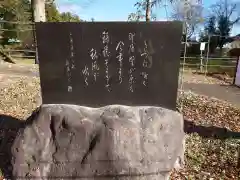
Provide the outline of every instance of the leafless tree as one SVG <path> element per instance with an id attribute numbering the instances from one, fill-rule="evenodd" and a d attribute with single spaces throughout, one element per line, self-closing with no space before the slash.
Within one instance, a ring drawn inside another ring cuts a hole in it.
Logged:
<path id="1" fill-rule="evenodd" d="M 174 0 L 172 4 L 172 8 L 173 10 L 172 14 L 172 18 L 176 20 L 184 21 L 184 31 L 188 38 L 190 38 L 196 30 L 199 24 L 201 24 L 203 21 L 202 14 L 203 8 L 202 3 L 198 0 Z"/>
<path id="2" fill-rule="evenodd" d="M 152 8 L 158 6 L 158 5 L 162 5 L 163 3 L 168 2 L 172 3 L 175 0 L 140 0 L 134 5 L 139 9 L 140 9 L 145 12 L 145 19 L 146 21 L 155 20 L 156 18 L 154 14 L 152 14 Z M 138 13 L 139 15 L 139 12 Z"/>
<path id="3" fill-rule="evenodd" d="M 231 26 L 240 22 L 240 2 L 236 2 L 229 0 L 219 0 L 213 5 L 212 6 L 211 11 L 217 18 L 222 16 L 227 18 L 229 21 Z"/>
<path id="4" fill-rule="evenodd" d="M 220 49 L 221 51 L 223 47 L 229 40 L 229 37 L 233 26 L 240 22 L 240 4 L 230 0 L 218 0 L 211 8 L 212 16 L 215 16 L 217 20 L 217 35 L 219 35 L 218 45 Z"/>

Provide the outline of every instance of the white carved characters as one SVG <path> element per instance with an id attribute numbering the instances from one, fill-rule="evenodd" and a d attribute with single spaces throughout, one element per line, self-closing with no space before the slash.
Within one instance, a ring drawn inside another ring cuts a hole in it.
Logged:
<path id="1" fill-rule="evenodd" d="M 72 92 L 73 88 L 72 87 L 72 69 L 75 69 L 74 56 L 74 51 L 73 40 L 71 31 L 69 35 L 70 47 L 70 56 L 67 60 L 66 58 L 66 64 L 65 62 L 66 67 L 67 77 L 68 85 L 67 90 L 68 92 Z"/>
<path id="2" fill-rule="evenodd" d="M 135 53 L 134 38 L 135 34 L 133 33 L 129 33 L 129 39 L 130 43 L 129 50 L 129 58 L 130 68 L 128 72 L 129 72 L 129 88 L 130 92 L 134 92 L 133 84 L 135 83 L 135 77 L 133 75 L 134 71 L 136 70 L 135 65 L 135 60 L 134 51 Z"/>
<path id="3" fill-rule="evenodd" d="M 97 81 L 97 77 L 99 74 L 98 70 L 99 72 L 99 68 L 100 69 L 97 61 L 98 57 L 96 49 L 93 49 L 93 47 L 90 51 L 90 56 L 92 60 L 92 71 L 95 83 Z"/>
<path id="4" fill-rule="evenodd" d="M 143 64 L 143 66 L 146 70 L 152 67 L 152 55 L 150 54 L 154 53 L 149 51 L 150 48 L 152 48 L 148 46 L 148 43 L 145 39 L 144 44 L 144 48 L 142 53 L 141 51 L 141 56 L 144 57 L 143 62 L 142 66 Z M 148 78 L 148 73 L 145 71 L 141 72 L 140 74 L 143 78 L 142 84 L 145 86 L 147 86 Z"/>
<path id="5" fill-rule="evenodd" d="M 122 69 L 123 65 L 123 50 L 124 44 L 121 40 L 120 42 L 118 42 L 116 49 L 117 52 L 118 50 L 117 60 L 118 58 L 119 65 L 118 72 L 118 76 L 119 84 L 121 84 L 123 79 Z"/>
<path id="6" fill-rule="evenodd" d="M 102 44 L 104 45 L 103 54 L 105 65 L 105 72 L 106 84 L 105 86 L 109 92 L 111 91 L 110 84 L 110 80 L 109 69 L 108 64 L 109 66 L 109 60 L 110 54 L 108 45 L 109 45 L 110 40 L 109 35 L 107 31 L 104 31 L 102 34 Z"/>
<path id="7" fill-rule="evenodd" d="M 89 74 L 90 76 L 89 69 L 86 64 L 84 68 L 82 71 L 82 73 L 84 77 L 84 81 L 86 86 L 90 85 L 89 84 L 88 81 Z"/>
<path id="8" fill-rule="evenodd" d="M 116 57 L 118 65 L 117 72 L 118 76 L 117 77 L 118 83 L 121 84 L 123 83 L 124 75 L 124 59 L 126 59 L 126 64 L 129 69 L 125 71 L 128 72 L 128 90 L 133 93 L 135 90 L 134 85 L 137 81 L 136 73 L 140 72 L 141 83 L 146 87 L 148 86 L 149 70 L 152 66 L 152 54 L 154 53 L 151 46 L 151 41 L 144 41 L 144 46 L 142 50 L 136 51 L 135 42 L 136 34 L 131 32 L 128 35 L 128 42 L 121 41 L 123 40 L 118 41 L 115 49 L 116 53 L 115 59 Z M 89 86 L 90 82 L 88 81 L 92 79 L 93 82 L 97 82 L 98 77 L 100 72 L 100 64 L 104 64 L 104 74 L 105 82 L 104 86 L 109 93 L 112 89 L 110 83 L 110 78 L 109 65 L 111 58 L 111 54 L 109 49 L 110 41 L 110 36 L 108 31 L 103 31 L 101 34 L 101 39 L 102 49 L 101 54 L 94 48 L 88 49 L 89 59 L 91 60 L 89 64 L 85 64 L 83 70 L 82 68 L 82 72 L 84 79 L 85 86 Z M 66 64 L 68 73 L 72 69 L 70 68 L 74 68 L 74 63 L 67 60 Z M 73 53 L 73 46 L 71 46 L 71 51 L 70 60 L 73 59 L 74 54 Z M 138 65 L 142 65 L 142 71 L 136 69 L 140 66 Z M 69 86 L 68 91 L 72 91 L 71 85 Z M 141 58 L 137 59 L 137 54 L 138 52 Z M 73 44 L 72 41 L 70 34 L 70 43 Z M 123 52 L 126 48 L 127 52 Z M 70 73 L 69 73 L 70 81 L 71 79 Z M 91 74 L 92 78 L 89 78 Z"/>

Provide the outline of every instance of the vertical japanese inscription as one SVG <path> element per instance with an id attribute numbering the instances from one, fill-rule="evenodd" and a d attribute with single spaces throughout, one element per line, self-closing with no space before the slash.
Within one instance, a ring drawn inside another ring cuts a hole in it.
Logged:
<path id="1" fill-rule="evenodd" d="M 130 43 L 129 50 L 129 56 L 130 54 L 129 58 L 130 68 L 128 72 L 129 72 L 129 88 L 130 92 L 134 92 L 134 88 L 133 85 L 135 82 L 135 77 L 133 75 L 134 71 L 136 70 L 135 65 L 135 60 L 134 51 L 135 53 L 134 38 L 135 34 L 133 33 L 129 33 L 129 38 L 128 38 L 131 44 Z"/>
<path id="2" fill-rule="evenodd" d="M 135 92 L 134 85 L 136 82 L 136 56 L 135 54 L 137 49 L 135 46 L 135 41 L 136 33 L 128 33 L 128 40 L 129 44 L 128 49 L 128 57 L 126 57 L 130 66 L 128 70 L 128 90 L 131 92 Z M 93 81 L 96 82 L 100 72 L 99 55 L 95 48 L 91 48 L 88 52 L 91 59 L 91 67 L 89 67 L 86 64 L 82 70 L 82 73 L 84 77 L 84 82 L 87 87 L 89 84 L 89 76 L 92 75 L 93 77 Z M 152 65 L 152 57 L 151 42 L 144 40 L 144 48 L 141 50 L 139 50 L 140 55 L 143 59 L 142 60 L 142 65 L 143 69 L 140 73 L 141 80 L 143 85 L 147 87 L 148 85 L 148 70 Z M 111 57 L 109 50 L 110 37 L 108 31 L 103 31 L 101 35 L 102 45 L 103 45 L 102 54 L 103 59 L 105 68 L 105 87 L 109 93 L 112 90 L 110 82 L 109 65 L 109 61 Z M 125 43 L 122 41 L 118 41 L 115 49 L 117 53 L 116 58 L 119 65 L 117 72 L 118 75 L 117 80 L 119 84 L 122 84 L 124 77 L 123 69 L 124 59 L 124 49 Z M 72 50 L 73 52 L 72 39 L 70 34 L 71 50 L 71 57 L 70 59 L 74 56 Z M 71 91 L 71 87 L 70 85 L 69 91 Z M 66 63 L 69 64 L 69 62 Z"/>
<path id="3" fill-rule="evenodd" d="M 152 59 L 150 58 L 152 58 L 149 52 L 149 49 L 147 41 L 145 39 L 144 44 L 144 48 L 142 53 L 141 51 L 141 57 L 145 58 L 143 60 L 143 64 L 142 64 L 145 70 L 145 71 L 142 72 L 140 74 L 143 78 L 142 84 L 145 86 L 147 86 L 148 80 L 148 73 L 146 71 L 148 68 L 151 68 L 152 64 Z"/>
<path id="4" fill-rule="evenodd" d="M 95 83 L 97 81 L 97 77 L 99 74 L 99 69 L 100 69 L 97 61 L 98 59 L 98 57 L 96 49 L 93 49 L 93 47 L 90 51 L 90 56 L 92 60 L 92 71 Z"/>
<path id="5" fill-rule="evenodd" d="M 124 44 L 121 40 L 120 42 L 118 42 L 116 49 L 116 50 L 118 53 L 117 58 L 119 63 L 118 74 L 118 78 L 119 84 L 121 84 L 123 80 L 123 73 L 122 69 L 123 65 L 123 48 Z"/>
<path id="6" fill-rule="evenodd" d="M 47 24 L 37 23 L 36 28 L 38 39 L 41 82 L 43 98 L 44 103 L 76 104 L 82 106 L 96 107 L 114 104 L 120 104 L 130 106 L 162 106 L 170 109 L 174 109 L 175 101 L 177 94 L 177 79 L 179 63 L 176 59 L 179 57 L 178 53 L 181 46 L 180 39 L 181 35 L 180 26 L 180 22 L 170 22 L 145 24 L 143 23 L 132 24 L 131 23 L 113 23 L 73 23 L 75 24 L 67 23 Z M 50 51 L 50 47 L 60 50 L 61 51 Z M 46 37 L 46 32 L 49 32 L 50 37 Z M 169 37 L 171 39 L 173 46 L 169 42 Z M 58 65 L 52 69 L 53 64 Z M 169 75 L 169 69 L 173 71 Z M 49 47 L 45 47 L 48 42 Z M 171 78 L 167 77 L 171 74 Z M 57 93 L 53 91 L 57 89 Z M 167 96 L 162 95 L 167 93 Z"/>
<path id="7" fill-rule="evenodd" d="M 86 65 L 85 64 L 83 71 L 82 69 L 82 73 L 84 77 L 84 82 L 87 87 L 89 85 L 88 80 L 89 75 L 90 75 L 88 66 Z"/>
<path id="8" fill-rule="evenodd" d="M 109 51 L 109 46 L 108 46 L 110 41 L 109 34 L 107 31 L 104 31 L 102 34 L 102 43 L 104 47 L 103 50 L 102 54 L 103 53 L 105 68 L 105 74 L 106 82 L 105 86 L 107 90 L 108 91 L 110 92 L 111 91 L 110 82 L 109 68 L 108 64 L 109 65 L 110 52 Z"/>
<path id="9" fill-rule="evenodd" d="M 69 35 L 70 47 L 70 58 L 66 59 L 66 65 L 65 63 L 67 72 L 68 87 L 67 88 L 68 92 L 72 92 L 72 69 L 76 68 L 75 67 L 74 60 L 74 53 L 73 40 L 71 31 Z"/>

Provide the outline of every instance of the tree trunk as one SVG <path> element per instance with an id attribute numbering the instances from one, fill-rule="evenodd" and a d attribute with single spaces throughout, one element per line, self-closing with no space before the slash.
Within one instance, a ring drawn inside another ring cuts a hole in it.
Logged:
<path id="1" fill-rule="evenodd" d="M 151 19 L 151 0 L 146 0 L 146 21 L 150 21 Z"/>
<path id="2" fill-rule="evenodd" d="M 33 16 L 34 22 L 45 22 L 46 20 L 45 5 L 45 0 L 31 0 L 31 4 L 33 13 Z"/>
<path id="3" fill-rule="evenodd" d="M 3 59 L 3 61 L 14 64 L 16 64 L 13 58 L 6 53 L 4 51 L 1 47 L 0 49 L 0 55 Z M 1 58 L 0 60 L 1 62 Z"/>
<path id="4" fill-rule="evenodd" d="M 45 0 L 31 0 L 32 13 L 33 17 L 33 22 L 44 22 L 46 21 L 45 4 Z M 38 58 L 37 45 L 37 41 L 35 33 L 35 30 L 33 34 L 34 36 L 34 40 L 36 49 L 35 58 L 35 64 L 38 64 L 39 63 Z"/>

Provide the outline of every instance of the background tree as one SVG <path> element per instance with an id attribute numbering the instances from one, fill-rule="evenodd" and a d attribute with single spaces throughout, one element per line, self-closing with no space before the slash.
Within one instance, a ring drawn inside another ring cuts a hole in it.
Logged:
<path id="1" fill-rule="evenodd" d="M 214 16 L 210 16 L 206 24 L 205 28 L 204 28 L 206 32 L 210 35 L 213 35 L 217 33 L 216 22 L 216 17 Z"/>
<path id="2" fill-rule="evenodd" d="M 209 53 L 214 53 L 215 49 L 217 48 L 219 39 L 218 32 L 216 25 L 217 24 L 216 19 L 216 17 L 214 16 L 210 16 L 207 20 L 204 27 L 204 31 L 200 34 L 200 42 L 209 42 Z"/>
<path id="3" fill-rule="evenodd" d="M 4 29 L 4 31 L 1 31 L 1 45 L 5 46 L 13 43 L 9 40 L 15 40 L 15 42 L 19 42 L 18 41 L 22 42 L 23 46 L 27 44 L 32 44 L 33 40 L 33 34 L 31 30 L 33 28 L 31 24 L 32 20 L 31 5 L 29 0 L 2 0 L 0 3 L 0 17 L 1 21 L 6 21 L 5 23 L 1 23 L 1 29 Z M 60 13 L 57 8 L 55 2 L 51 0 L 47 0 L 45 8 L 47 21 L 52 22 L 79 22 L 80 18 L 76 15 L 73 14 L 69 12 Z"/>
<path id="4" fill-rule="evenodd" d="M 132 17 L 133 20 L 139 21 L 145 19 L 145 21 L 156 20 L 156 15 L 154 15 L 152 10 L 153 4 L 151 0 L 141 0 L 143 1 L 138 1 L 134 6 L 137 8 L 137 12 L 135 13 L 130 14 L 130 18 Z"/>
<path id="5" fill-rule="evenodd" d="M 64 12 L 60 14 L 60 21 L 63 22 L 80 22 L 81 21 L 79 17 L 76 15 L 69 12 Z"/>
<path id="6" fill-rule="evenodd" d="M 81 21 L 79 17 L 76 15 L 70 12 L 66 12 L 60 13 L 58 10 L 54 1 L 48 1 L 50 2 L 46 3 L 46 18 L 48 22 L 79 22 Z"/>
<path id="7" fill-rule="evenodd" d="M 129 14 L 128 19 L 128 21 L 139 21 L 143 19 L 144 19 L 145 16 L 143 14 L 141 10 L 137 10 L 137 12 Z"/>
<path id="8" fill-rule="evenodd" d="M 153 6 L 154 7 L 160 6 L 165 5 L 163 6 L 167 5 L 164 3 L 172 3 L 177 0 L 145 0 L 147 1 L 146 16 L 146 20 L 147 22 L 150 18 L 151 20 L 150 16 L 154 19 L 156 20 L 156 16 L 155 15 L 151 16 Z"/>
<path id="9" fill-rule="evenodd" d="M 151 15 L 153 3 L 152 5 L 151 0 L 147 0 L 143 2 L 142 5 L 143 9 L 145 9 L 146 15 L 145 13 L 146 21 L 150 21 L 151 19 Z"/>
<path id="10" fill-rule="evenodd" d="M 46 18 L 48 22 L 59 22 L 61 21 L 61 17 L 60 13 L 57 9 L 56 4 L 52 1 L 47 3 L 46 4 L 45 8 L 46 14 Z"/>
<path id="11" fill-rule="evenodd" d="M 228 38 L 232 29 L 234 25 L 240 22 L 240 8 L 237 3 L 234 2 L 230 0 L 218 0 L 218 2 L 212 6 L 211 11 L 212 9 L 212 11 L 216 17 L 217 21 L 217 33 L 220 35 L 218 43 L 219 48 L 222 50 L 223 45 L 228 41 Z"/>
<path id="12" fill-rule="evenodd" d="M 227 41 L 229 37 L 232 27 L 230 24 L 231 24 L 230 20 L 225 16 L 224 15 L 220 15 L 218 18 L 218 23 L 217 21 L 218 27 L 218 33 L 220 36 L 219 35 L 218 45 L 221 51 L 222 51 L 222 48 Z"/>
<path id="13" fill-rule="evenodd" d="M 128 18 L 129 21 L 139 21 L 145 19 L 146 21 L 155 20 L 156 20 L 156 14 L 153 13 L 153 7 L 155 7 L 162 4 L 163 0 L 140 0 L 134 5 L 137 9 L 138 10 L 134 13 L 131 13 Z M 173 2 L 175 0 L 166 0 L 169 2 Z"/>
<path id="14" fill-rule="evenodd" d="M 150 1 L 145 1 L 145 0 L 143 1 L 139 1 L 133 6 L 136 7 L 137 11 L 134 13 L 129 14 L 128 19 L 128 21 L 140 21 L 145 19 L 146 21 L 155 20 L 156 20 L 156 15 L 153 14 L 152 9 L 148 9 L 149 10 L 151 10 L 151 12 L 146 13 L 146 9 L 148 8 L 147 5 Z"/>
<path id="15" fill-rule="evenodd" d="M 184 34 L 186 34 L 188 39 L 190 39 L 198 27 L 200 25 L 203 23 L 203 19 L 202 15 L 203 7 L 201 3 L 196 2 L 196 0 L 176 0 L 172 2 L 172 10 L 173 8 L 172 17 L 173 19 L 183 21 L 185 22 L 184 30 Z"/>
<path id="16" fill-rule="evenodd" d="M 2 24 L 1 22 L 1 28 L 5 30 L 1 32 L 2 41 L 1 39 L 1 45 L 5 46 L 10 44 L 10 40 L 23 40 L 24 38 L 29 32 L 24 31 L 22 30 L 27 29 L 31 27 L 31 25 L 24 25 L 20 23 L 15 23 L 18 22 L 29 22 L 31 17 L 30 6 L 30 2 L 27 0 L 2 0 L 0 6 L 0 17 L 3 22 Z"/>
<path id="17" fill-rule="evenodd" d="M 0 31 L 0 36 L 1 38 L 0 45 L 4 48 L 31 50 L 35 51 L 34 42 L 33 28 L 34 28 L 32 23 L 33 21 L 32 6 L 31 2 L 34 2 L 34 0 L 0 0 L 0 27 L 2 31 Z M 55 22 L 79 22 L 80 18 L 76 15 L 69 12 L 60 13 L 57 8 L 55 2 L 52 0 L 43 0 L 45 4 L 45 10 L 44 14 L 46 15 L 46 21 Z M 15 62 L 12 58 L 6 54 L 2 48 L 0 48 L 0 56 L 2 56 L 4 60 L 10 62 Z M 34 56 L 36 54 L 32 52 L 25 52 L 24 55 L 30 56 Z M 23 54 L 18 53 L 19 56 Z"/>

